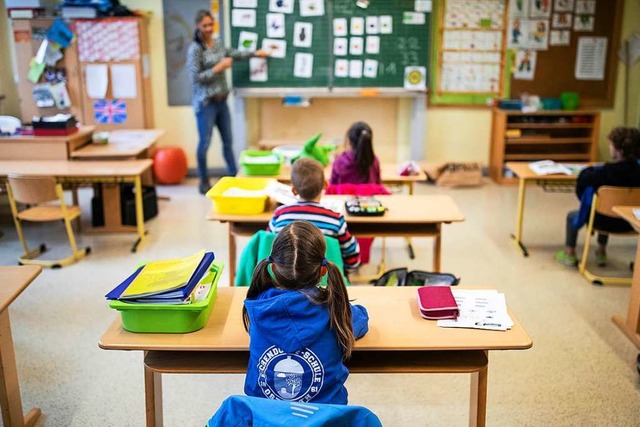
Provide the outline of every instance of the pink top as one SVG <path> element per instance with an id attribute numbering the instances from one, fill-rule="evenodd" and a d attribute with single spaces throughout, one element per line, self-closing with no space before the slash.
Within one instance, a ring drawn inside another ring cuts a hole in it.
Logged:
<path id="1" fill-rule="evenodd" d="M 365 184 L 369 183 L 376 184 L 381 184 L 380 169 L 379 161 L 376 155 L 374 159 L 372 166 L 370 167 L 368 177 L 365 179 L 359 174 L 354 151 L 350 150 L 339 155 L 335 160 L 333 164 L 330 181 L 330 184 Z"/>

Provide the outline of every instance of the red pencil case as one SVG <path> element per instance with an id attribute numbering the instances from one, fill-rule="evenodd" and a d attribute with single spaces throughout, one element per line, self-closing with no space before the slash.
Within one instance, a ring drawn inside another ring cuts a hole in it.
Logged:
<path id="1" fill-rule="evenodd" d="M 433 320 L 444 319 L 456 319 L 459 314 L 459 309 L 449 286 L 424 286 L 418 288 L 418 304 L 421 316 L 424 318 Z"/>

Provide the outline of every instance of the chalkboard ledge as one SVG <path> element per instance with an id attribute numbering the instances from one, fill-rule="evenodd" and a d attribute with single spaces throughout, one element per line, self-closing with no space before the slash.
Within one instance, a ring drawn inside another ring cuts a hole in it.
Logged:
<path id="1" fill-rule="evenodd" d="M 298 95 L 310 97 L 342 98 L 349 97 L 392 97 L 415 98 L 426 96 L 426 92 L 414 91 L 409 91 L 399 88 L 390 88 L 386 87 L 380 88 L 342 88 L 309 87 L 305 88 L 238 88 L 234 89 L 236 96 L 252 98 L 276 98 L 291 95 Z"/>

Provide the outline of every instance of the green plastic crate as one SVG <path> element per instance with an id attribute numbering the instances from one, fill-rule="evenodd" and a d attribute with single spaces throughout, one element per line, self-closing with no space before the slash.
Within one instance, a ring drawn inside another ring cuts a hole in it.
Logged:
<path id="1" fill-rule="evenodd" d="M 240 155 L 239 162 L 246 176 L 266 176 L 277 175 L 280 173 L 280 169 L 284 159 L 282 155 L 271 151 L 261 150 L 243 150 Z M 251 161 L 253 159 L 268 156 L 276 156 L 279 161 L 271 163 L 255 163 Z"/>
<path id="2" fill-rule="evenodd" d="M 123 328 L 130 332 L 149 333 L 186 333 L 198 330 L 204 327 L 208 320 L 217 296 L 217 287 L 224 265 L 220 262 L 214 261 L 210 268 L 210 273 L 203 278 L 200 283 L 205 283 L 211 280 L 211 289 L 206 299 L 195 303 L 174 305 L 168 304 L 150 304 L 130 303 L 117 300 L 109 301 L 109 307 L 120 311 Z"/>

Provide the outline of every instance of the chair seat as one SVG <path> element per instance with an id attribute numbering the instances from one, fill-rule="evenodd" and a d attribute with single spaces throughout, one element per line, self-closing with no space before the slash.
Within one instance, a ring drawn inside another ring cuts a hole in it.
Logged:
<path id="1" fill-rule="evenodd" d="M 43 222 L 55 220 L 63 220 L 64 218 L 61 207 L 54 205 L 43 205 L 30 208 L 18 213 L 18 217 L 22 220 L 36 222 Z M 74 219 L 81 215 L 81 209 L 77 206 L 67 206 L 67 211 L 70 219 Z"/>

